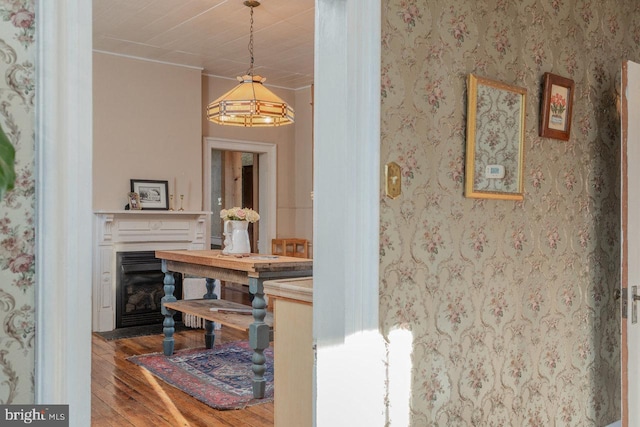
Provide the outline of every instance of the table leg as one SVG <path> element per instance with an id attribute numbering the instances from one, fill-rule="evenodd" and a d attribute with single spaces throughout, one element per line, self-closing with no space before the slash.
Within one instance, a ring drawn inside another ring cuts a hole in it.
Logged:
<path id="1" fill-rule="evenodd" d="M 214 322 L 207 320 L 205 320 L 205 335 L 204 333 L 205 348 L 209 349 L 213 348 L 215 341 Z"/>
<path id="2" fill-rule="evenodd" d="M 206 278 L 206 286 L 207 292 L 204 296 L 203 294 L 203 299 L 218 299 L 218 295 L 214 292 L 215 286 L 215 279 L 210 278 Z"/>
<path id="3" fill-rule="evenodd" d="M 205 348 L 209 349 L 213 348 L 215 341 L 214 322 L 209 321 L 205 319 L 205 332 L 204 336 L 205 342 Z M 214 292 L 215 284 L 215 279 L 206 278 L 206 284 L 207 294 L 203 295 L 203 299 L 218 299 L 218 295 Z"/>
<path id="4" fill-rule="evenodd" d="M 249 334 L 249 342 L 251 347 L 254 351 L 252 358 L 252 370 L 254 374 L 253 385 L 253 394 L 254 398 L 264 398 L 266 386 L 266 381 L 264 377 L 266 357 L 264 355 L 264 351 L 269 345 L 270 328 L 264 321 L 266 314 L 266 302 L 264 298 L 264 293 L 263 280 L 256 278 L 249 278 L 249 288 L 250 292 L 254 297 L 252 302 L 254 323 L 250 325 Z"/>
<path id="5" fill-rule="evenodd" d="M 173 318 L 175 311 L 170 309 L 165 308 L 164 303 L 167 302 L 175 302 L 177 298 L 173 295 L 175 288 L 175 280 L 173 274 L 167 270 L 166 260 L 162 260 L 162 271 L 164 274 L 164 296 L 161 300 L 161 312 L 164 316 L 163 325 L 164 338 L 163 343 L 163 347 L 164 355 L 167 356 L 172 355 L 174 350 L 174 340 L 173 336 L 175 331 L 175 322 Z"/>

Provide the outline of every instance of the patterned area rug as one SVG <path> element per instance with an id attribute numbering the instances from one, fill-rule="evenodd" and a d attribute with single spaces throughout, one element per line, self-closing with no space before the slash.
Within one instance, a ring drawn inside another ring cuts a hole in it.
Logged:
<path id="1" fill-rule="evenodd" d="M 241 409 L 250 405 L 273 402 L 273 348 L 267 348 L 264 353 L 266 357 L 266 391 L 264 399 L 253 399 L 252 384 L 253 373 L 251 369 L 253 351 L 246 340 L 219 345 L 215 345 L 213 349 L 190 349 L 178 351 L 168 358 L 161 353 L 156 353 L 129 357 L 128 360 L 141 366 L 169 384 L 181 390 L 215 409 Z"/>

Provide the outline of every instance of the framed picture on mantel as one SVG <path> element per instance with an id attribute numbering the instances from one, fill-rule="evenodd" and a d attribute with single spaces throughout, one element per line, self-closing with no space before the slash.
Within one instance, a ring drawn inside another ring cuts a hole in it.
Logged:
<path id="1" fill-rule="evenodd" d="M 140 206 L 142 210 L 169 210 L 168 181 L 156 180 L 130 179 L 131 187 L 130 191 L 138 194 L 139 196 Z"/>

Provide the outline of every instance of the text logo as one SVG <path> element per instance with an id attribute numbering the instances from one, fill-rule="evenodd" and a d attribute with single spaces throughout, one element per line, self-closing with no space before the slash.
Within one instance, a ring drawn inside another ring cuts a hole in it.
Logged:
<path id="1" fill-rule="evenodd" d="M 42 427 L 69 427 L 69 405 L 0 405 L 0 425 L 9 427 L 14 426 L 23 426 L 28 425 Z"/>

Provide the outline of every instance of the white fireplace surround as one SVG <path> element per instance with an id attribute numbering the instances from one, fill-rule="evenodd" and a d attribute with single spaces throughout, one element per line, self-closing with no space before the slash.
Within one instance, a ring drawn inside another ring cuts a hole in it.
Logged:
<path id="1" fill-rule="evenodd" d="M 172 211 L 126 211 L 99 211 L 94 213 L 94 235 L 92 300 L 93 305 L 92 326 L 93 331 L 110 331 L 115 329 L 116 289 L 116 253 L 131 251 L 178 250 L 185 249 L 195 250 L 207 248 L 207 225 L 210 220 L 210 212 Z"/>

